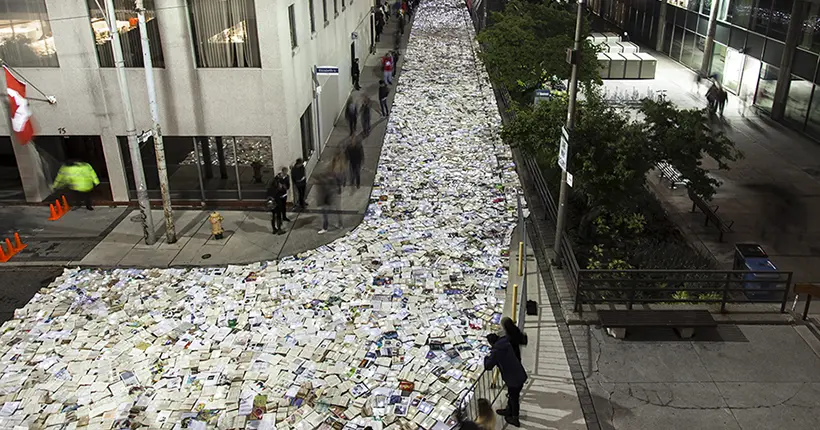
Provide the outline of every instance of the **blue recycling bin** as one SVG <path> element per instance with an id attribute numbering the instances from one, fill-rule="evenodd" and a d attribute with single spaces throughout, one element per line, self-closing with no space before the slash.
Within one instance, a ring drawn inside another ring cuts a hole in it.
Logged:
<path id="1" fill-rule="evenodd" d="M 776 291 L 772 291 L 780 282 L 780 276 L 775 273 L 764 273 L 767 272 L 777 272 L 776 266 L 772 263 L 768 257 L 745 257 L 744 269 L 752 272 L 743 274 L 743 286 L 745 294 L 749 300 L 772 300 L 776 295 Z M 770 291 L 758 291 L 762 289 Z"/>

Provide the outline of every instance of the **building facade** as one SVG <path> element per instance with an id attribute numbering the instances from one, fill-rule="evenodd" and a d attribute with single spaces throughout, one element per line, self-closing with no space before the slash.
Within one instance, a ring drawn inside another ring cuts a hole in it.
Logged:
<path id="1" fill-rule="evenodd" d="M 281 167 L 292 165 L 296 158 L 305 158 L 312 169 L 352 88 L 350 72 L 353 57 L 364 63 L 373 45 L 372 0 L 144 0 L 171 193 L 173 202 L 262 199 L 269 181 Z M 57 98 L 57 105 L 31 100 L 38 135 L 33 143 L 23 146 L 12 142 L 7 121 L 0 124 L 0 199 L 40 202 L 52 193 L 48 186 L 65 159 L 80 158 L 92 164 L 103 182 L 96 198 L 121 203 L 135 198 L 135 186 L 126 136 L 125 115 L 113 60 L 111 36 L 100 7 L 105 8 L 106 0 L 0 0 L 0 57 L 30 84 L 27 91 L 30 99 L 43 98 L 35 89 Z M 114 0 L 118 29 L 138 132 L 150 130 L 151 121 L 134 0 Z M 139 146 L 151 199 L 160 198 L 153 143 L 150 138 Z M 315 66 L 338 66 L 339 74 L 314 76 Z"/>
<path id="2" fill-rule="evenodd" d="M 728 91 L 747 99 L 776 119 L 820 141 L 820 65 L 818 58 L 820 51 L 820 0 L 590 0 L 589 6 L 593 13 L 626 32 L 631 39 L 646 43 L 693 70 L 702 70 L 717 77 Z M 708 35 L 710 18 L 714 18 L 714 44 L 709 57 Z"/>

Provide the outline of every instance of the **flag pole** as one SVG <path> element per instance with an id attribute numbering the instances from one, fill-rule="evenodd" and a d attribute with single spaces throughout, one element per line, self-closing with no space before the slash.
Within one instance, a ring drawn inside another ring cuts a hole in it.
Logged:
<path id="1" fill-rule="evenodd" d="M 101 8 L 99 2 L 96 2 L 101 11 L 105 14 L 112 43 L 112 49 L 123 106 L 125 112 L 126 130 L 137 194 L 142 220 L 145 241 L 149 246 L 156 242 L 152 216 L 139 144 L 137 139 L 135 122 L 125 68 L 121 44 L 119 37 L 113 0 L 106 0 L 106 9 Z"/>
<path id="2" fill-rule="evenodd" d="M 136 0 L 136 5 L 143 57 L 150 111 L 153 123 L 152 130 L 162 202 L 166 228 L 166 243 L 175 243 L 177 240 L 171 203 L 164 146 L 160 122 L 150 47 L 143 5 L 143 0 Z"/>
<path id="3" fill-rule="evenodd" d="M 0 58 L 0 65 L 6 68 L 10 71 L 19 79 L 25 82 L 29 86 L 45 97 L 46 99 L 35 98 L 27 96 L 26 99 L 31 100 L 46 102 L 50 104 L 56 104 L 57 100 L 54 96 L 50 96 L 46 94 L 19 72 L 6 62 L 4 59 Z"/>

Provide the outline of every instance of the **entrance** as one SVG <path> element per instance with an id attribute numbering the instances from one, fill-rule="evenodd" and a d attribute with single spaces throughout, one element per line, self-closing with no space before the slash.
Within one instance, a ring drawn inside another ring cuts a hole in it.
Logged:
<path id="1" fill-rule="evenodd" d="M 727 48 L 726 51 L 725 64 L 723 72 L 723 78 L 722 82 L 723 86 L 733 93 L 737 94 L 740 87 L 743 76 L 743 72 L 745 60 L 745 55 L 732 48 Z"/>
<path id="2" fill-rule="evenodd" d="M 25 196 L 21 178 L 13 148 L 13 144 L 10 137 L 4 136 L 0 138 L 0 201 L 25 201 Z"/>
<path id="3" fill-rule="evenodd" d="M 100 136 L 37 136 L 36 140 L 29 145 L 35 145 L 40 155 L 45 177 L 48 182 L 53 181 L 62 165 L 68 160 L 76 160 L 88 163 L 95 171 L 101 184 L 95 188 L 92 194 L 94 200 L 112 201 L 112 197 L 106 161 Z"/>

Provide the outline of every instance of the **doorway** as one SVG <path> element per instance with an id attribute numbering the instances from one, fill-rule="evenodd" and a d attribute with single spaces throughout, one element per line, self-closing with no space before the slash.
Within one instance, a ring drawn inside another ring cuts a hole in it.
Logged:
<path id="1" fill-rule="evenodd" d="M 350 61 L 351 67 L 355 59 L 357 58 L 356 53 L 356 41 L 352 39 L 350 47 L 351 53 L 351 57 Z"/>
<path id="2" fill-rule="evenodd" d="M 0 139 L 0 201 L 4 200 L 9 201 L 25 201 L 25 194 L 17 163 L 11 138 L 3 135 Z"/>
<path id="3" fill-rule="evenodd" d="M 306 164 L 315 150 L 315 145 L 313 129 L 312 109 L 313 107 L 311 103 L 306 109 L 300 119 L 300 126 L 302 150 L 302 157 Z"/>
<path id="4" fill-rule="evenodd" d="M 88 163 L 94 170 L 101 184 L 92 191 L 92 199 L 97 200 L 111 201 L 112 197 L 106 161 L 100 136 L 38 136 L 32 144 L 36 146 L 40 155 L 45 176 L 47 181 L 53 181 L 62 165 L 68 160 L 77 160 Z"/>

